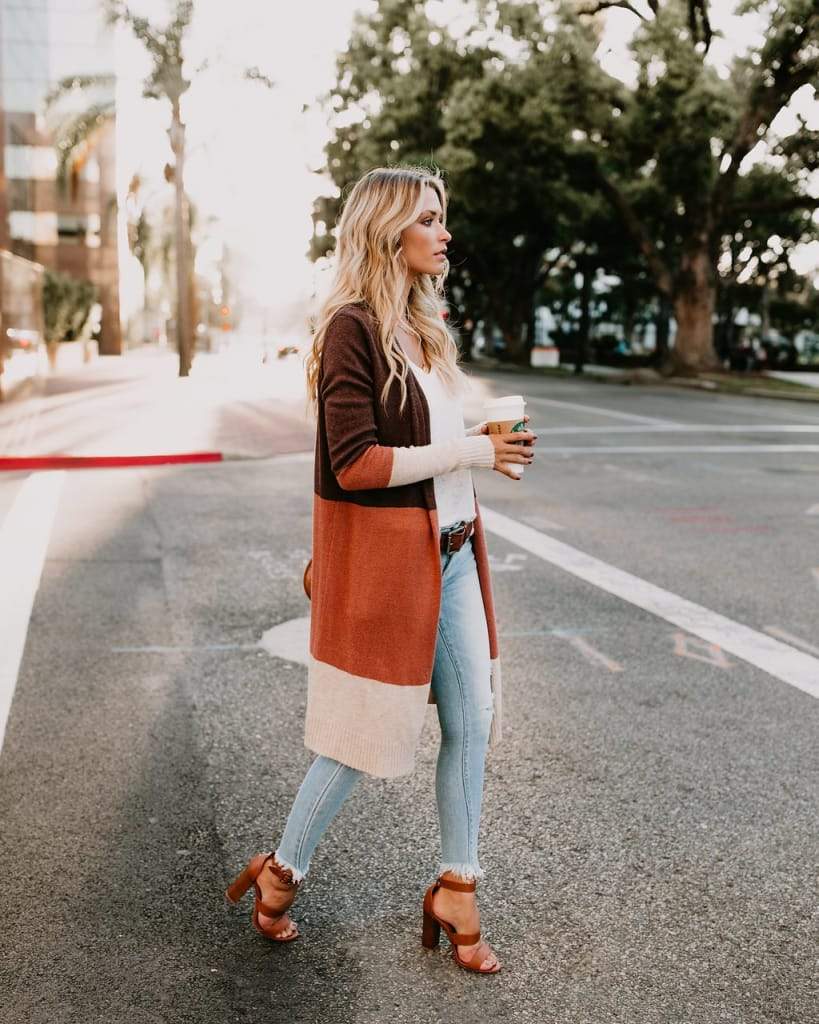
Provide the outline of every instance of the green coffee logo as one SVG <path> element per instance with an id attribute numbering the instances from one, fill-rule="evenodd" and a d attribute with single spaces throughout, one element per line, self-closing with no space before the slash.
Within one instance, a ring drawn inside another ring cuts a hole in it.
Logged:
<path id="1" fill-rule="evenodd" d="M 523 420 L 519 421 L 512 427 L 511 432 L 520 432 L 525 430 L 525 425 Z"/>

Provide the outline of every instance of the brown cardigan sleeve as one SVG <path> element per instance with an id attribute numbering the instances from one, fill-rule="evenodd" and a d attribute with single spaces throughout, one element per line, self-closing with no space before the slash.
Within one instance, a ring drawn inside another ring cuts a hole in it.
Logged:
<path id="1" fill-rule="evenodd" d="M 487 435 L 459 438 L 420 446 L 400 447 L 379 445 L 374 410 L 377 397 L 374 392 L 371 358 L 362 326 L 355 317 L 339 313 L 329 325 L 324 339 L 319 396 L 323 404 L 324 422 L 332 470 L 343 490 L 355 490 L 393 487 L 431 478 L 437 475 L 468 467 L 492 468 L 494 464 L 494 446 Z"/>
<path id="2" fill-rule="evenodd" d="M 322 371 L 319 393 L 323 407 L 325 428 L 332 471 L 344 489 L 380 488 L 388 486 L 392 468 L 392 452 L 389 447 L 379 446 L 374 411 L 374 395 L 372 366 L 362 327 L 356 318 L 341 313 L 332 320 L 325 334 L 322 355 Z"/>

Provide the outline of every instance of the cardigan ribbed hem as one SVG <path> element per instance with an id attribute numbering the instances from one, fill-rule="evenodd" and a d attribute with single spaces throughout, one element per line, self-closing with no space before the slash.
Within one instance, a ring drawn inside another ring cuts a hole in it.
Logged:
<path id="1" fill-rule="evenodd" d="M 304 745 L 315 753 L 329 757 L 355 769 L 376 777 L 387 778 L 410 774 L 415 766 L 414 752 L 405 745 L 388 745 L 360 732 L 344 728 L 326 719 L 319 721 L 314 718 L 306 724 Z"/>

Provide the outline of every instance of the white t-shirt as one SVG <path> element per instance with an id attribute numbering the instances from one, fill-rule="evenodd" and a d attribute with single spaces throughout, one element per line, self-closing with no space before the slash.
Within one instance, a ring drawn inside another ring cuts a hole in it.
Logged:
<path id="1" fill-rule="evenodd" d="M 464 438 L 465 432 L 462 395 L 452 396 L 436 368 L 427 373 L 411 360 L 407 360 L 426 397 L 430 415 L 431 443 Z M 465 468 L 432 477 L 440 529 L 462 521 L 472 521 L 476 516 L 471 469 Z"/>

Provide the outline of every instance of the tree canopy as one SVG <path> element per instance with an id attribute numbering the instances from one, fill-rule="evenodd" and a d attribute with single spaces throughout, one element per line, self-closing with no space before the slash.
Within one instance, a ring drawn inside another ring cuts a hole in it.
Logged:
<path id="1" fill-rule="evenodd" d="M 794 245 L 817 236 L 808 176 L 816 167 L 816 134 L 803 122 L 783 138 L 770 125 L 798 90 L 815 82 L 819 68 L 819 0 L 744 0 L 738 11 L 764 19 L 765 39 L 722 71 L 708 56 L 715 35 L 707 1 L 659 0 L 646 3 L 571 3 L 566 0 L 485 0 L 477 5 L 477 19 L 455 31 L 432 21 L 425 3 L 381 0 L 374 12 L 357 17 L 329 102 L 336 122 L 327 151 L 327 168 L 340 194 L 316 201 L 314 257 L 332 249 L 332 229 L 344 189 L 370 166 L 400 162 L 433 164 L 443 169 L 451 194 L 451 294 L 463 319 L 484 318 L 502 329 L 510 358 L 526 360 L 532 342 L 531 317 L 549 275 L 573 266 L 580 291 L 598 270 L 650 286 L 657 304 L 674 313 L 678 331 L 668 365 L 679 372 L 694 372 L 717 365 L 713 326 L 723 272 L 728 287 L 742 270 L 760 280 L 793 280 L 783 271 Z M 637 69 L 633 86 L 604 71 L 598 59 L 602 11 L 615 6 L 631 12 L 637 21 L 630 51 Z"/>

